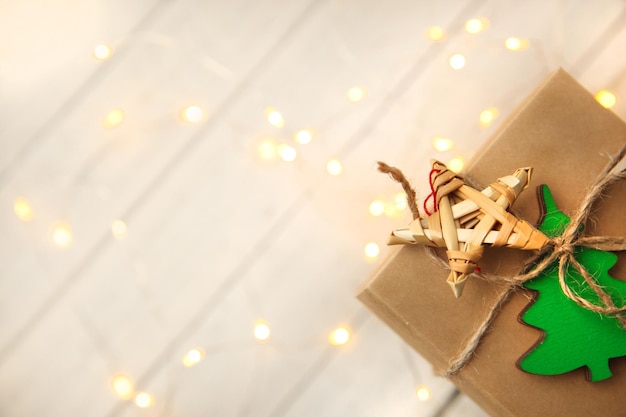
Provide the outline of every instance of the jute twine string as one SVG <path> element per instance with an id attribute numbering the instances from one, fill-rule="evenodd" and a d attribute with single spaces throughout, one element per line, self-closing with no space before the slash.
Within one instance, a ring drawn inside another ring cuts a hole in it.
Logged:
<path id="1" fill-rule="evenodd" d="M 589 237 L 580 235 L 583 225 L 587 222 L 595 202 L 602 197 L 604 191 L 612 184 L 626 177 L 626 170 L 613 172 L 616 167 L 626 154 L 626 146 L 610 159 L 610 161 L 602 172 L 591 184 L 580 206 L 573 215 L 562 235 L 551 239 L 549 245 L 530 261 L 519 275 L 510 277 L 491 274 L 473 273 L 481 278 L 497 282 L 509 284 L 498 298 L 483 321 L 469 338 L 463 350 L 450 360 L 448 369 L 442 374 L 449 377 L 457 374 L 463 367 L 469 363 L 487 330 L 510 295 L 521 287 L 523 283 L 537 277 L 558 261 L 558 278 L 561 289 L 566 296 L 582 307 L 600 314 L 614 316 L 626 329 L 626 306 L 617 307 L 611 297 L 597 282 L 593 276 L 576 260 L 574 254 L 577 247 L 587 247 L 609 251 L 626 250 L 626 238 L 614 237 Z M 596 294 L 600 302 L 598 306 L 575 293 L 566 282 L 568 264 L 572 266 L 583 278 L 585 282 Z M 379 171 L 390 174 L 394 180 L 400 182 L 408 197 L 410 207 L 414 219 L 420 217 L 415 198 L 416 194 L 406 178 L 399 169 L 379 162 Z M 436 255 L 432 248 L 426 247 L 427 252 L 432 260 L 440 264 L 442 268 L 449 269 L 449 265 Z"/>

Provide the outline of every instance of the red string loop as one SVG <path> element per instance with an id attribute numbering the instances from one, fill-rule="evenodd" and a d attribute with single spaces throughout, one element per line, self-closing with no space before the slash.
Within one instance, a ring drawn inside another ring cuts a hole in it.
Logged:
<path id="1" fill-rule="evenodd" d="M 431 192 L 424 201 L 423 206 L 424 211 L 429 217 L 432 213 L 428 209 L 427 204 L 430 199 L 433 198 L 434 213 L 438 210 L 437 203 L 436 195 L 436 191 L 434 187 L 433 175 L 442 171 L 440 169 L 432 168 L 429 174 L 429 184 Z"/>

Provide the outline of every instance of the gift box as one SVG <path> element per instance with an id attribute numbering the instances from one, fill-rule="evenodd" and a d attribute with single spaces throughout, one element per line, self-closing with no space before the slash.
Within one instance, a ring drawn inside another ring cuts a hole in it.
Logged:
<path id="1" fill-rule="evenodd" d="M 558 70 L 547 78 L 502 125 L 483 149 L 478 152 L 464 174 L 481 184 L 487 185 L 521 167 L 533 166 L 533 173 L 529 189 L 521 193 L 511 209 L 517 216 L 535 225 L 541 215 L 534 187 L 540 184 L 548 184 L 560 209 L 570 215 L 579 207 L 591 184 L 608 162 L 626 144 L 626 124 L 610 111 L 601 107 L 585 89 L 564 70 Z M 543 339 L 544 332 L 521 322 L 520 315 L 535 298 L 531 290 L 521 289 L 514 292 L 498 311 L 469 363 L 449 379 L 492 416 L 626 416 L 626 356 L 609 360 L 612 377 L 596 382 L 590 382 L 585 367 L 557 375 L 536 375 L 521 370 L 516 362 Z M 485 320 L 509 284 L 470 277 L 460 298 L 455 298 L 446 281 L 449 271 L 429 256 L 423 246 L 411 246 L 395 246 L 387 259 L 359 291 L 358 298 L 376 315 L 433 365 L 436 372 L 443 372 L 464 348 L 476 330 Z M 623 180 L 609 187 L 604 198 L 595 203 L 592 220 L 585 225 L 585 234 L 595 236 L 626 236 L 626 184 Z M 537 253 L 508 248 L 487 247 L 480 262 L 481 271 L 502 276 L 520 275 L 523 265 Z M 611 277 L 626 280 L 626 256 L 618 252 L 618 261 L 610 271 Z M 566 350 L 555 356 L 572 354 Z"/>

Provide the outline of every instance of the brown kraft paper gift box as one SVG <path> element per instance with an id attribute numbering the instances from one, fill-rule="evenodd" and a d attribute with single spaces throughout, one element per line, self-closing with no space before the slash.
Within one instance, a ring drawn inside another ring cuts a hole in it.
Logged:
<path id="1" fill-rule="evenodd" d="M 591 95 L 565 71 L 559 69 L 545 80 L 504 123 L 477 156 L 465 174 L 484 186 L 522 167 L 530 166 L 534 168 L 531 184 L 519 197 L 511 209 L 517 216 L 535 224 L 540 216 L 535 186 L 548 184 L 560 209 L 570 215 L 578 207 L 590 184 L 626 142 L 626 124 L 611 112 L 600 106 Z M 517 368 L 515 362 L 542 338 L 542 332 L 519 322 L 517 317 L 529 303 L 531 292 L 520 289 L 504 304 L 468 365 L 452 378 L 452 382 L 491 415 L 499 417 L 568 416 L 626 416 L 626 357 L 610 359 L 612 377 L 600 382 L 588 382 L 584 367 L 565 374 L 553 376 L 532 375 Z M 474 277 L 469 278 L 462 297 L 456 299 L 446 281 L 448 272 L 429 258 L 421 246 L 395 246 L 390 256 L 359 291 L 358 298 L 439 371 L 446 370 L 450 360 L 462 350 L 473 332 L 483 321 L 505 287 Z M 626 180 L 610 187 L 586 226 L 585 234 L 593 236 L 626 236 Z M 524 263 L 533 253 L 514 249 L 488 247 L 479 265 L 484 273 L 518 275 Z M 626 254 L 620 253 L 617 265 L 610 270 L 611 276 L 626 281 Z"/>

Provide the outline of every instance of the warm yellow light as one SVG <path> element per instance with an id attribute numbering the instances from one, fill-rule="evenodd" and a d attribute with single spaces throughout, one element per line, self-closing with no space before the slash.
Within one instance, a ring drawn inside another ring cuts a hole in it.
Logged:
<path id="1" fill-rule="evenodd" d="M 603 107 L 607 108 L 611 108 L 616 105 L 617 99 L 616 94 L 612 92 L 607 90 L 600 90 L 595 94 L 595 98 Z"/>
<path id="2" fill-rule="evenodd" d="M 277 150 L 277 142 L 273 139 L 266 139 L 259 143 L 257 148 L 259 155 L 262 159 L 274 159 L 277 155 L 278 151 Z"/>
<path id="3" fill-rule="evenodd" d="M 331 332 L 329 336 L 329 340 L 331 344 L 337 346 L 346 344 L 350 338 L 350 332 L 348 328 L 344 326 L 340 326 Z"/>
<path id="4" fill-rule="evenodd" d="M 431 140 L 436 151 L 442 152 L 447 151 L 453 148 L 454 144 L 452 140 L 448 138 L 442 137 L 435 137 Z"/>
<path id="5" fill-rule="evenodd" d="M 119 109 L 113 109 L 106 115 L 103 121 L 103 126 L 107 128 L 113 128 L 117 126 L 124 121 L 124 114 L 123 110 Z"/>
<path id="6" fill-rule="evenodd" d="M 196 105 L 191 105 L 182 110 L 182 119 L 189 123 L 197 123 L 201 121 L 204 116 L 204 111 L 200 106 Z"/>
<path id="7" fill-rule="evenodd" d="M 464 166 L 464 162 L 463 158 L 459 157 L 455 157 L 447 163 L 447 167 L 451 170 L 457 173 L 461 172 Z"/>
<path id="8" fill-rule="evenodd" d="M 446 36 L 446 33 L 444 29 L 439 26 L 433 26 L 426 30 L 426 37 L 432 41 L 438 42 L 444 40 Z"/>
<path id="9" fill-rule="evenodd" d="M 297 152 L 296 152 L 295 148 L 285 144 L 281 144 L 277 146 L 277 151 L 281 158 L 285 161 L 290 162 L 295 160 L 297 156 Z"/>
<path id="10" fill-rule="evenodd" d="M 456 70 L 460 70 L 464 67 L 466 62 L 465 57 L 461 54 L 453 54 L 449 59 L 449 63 L 450 67 Z"/>
<path id="11" fill-rule="evenodd" d="M 331 175 L 336 176 L 340 175 L 343 169 L 343 167 L 340 161 L 336 159 L 330 159 L 329 161 L 328 159 L 326 166 L 327 172 Z"/>
<path id="12" fill-rule="evenodd" d="M 375 200 L 370 203 L 369 208 L 369 213 L 374 216 L 379 216 L 383 214 L 385 209 L 385 205 L 383 201 L 379 200 Z"/>
<path id="13" fill-rule="evenodd" d="M 183 365 L 186 367 L 191 367 L 195 365 L 201 361 L 204 357 L 205 355 L 203 350 L 198 348 L 197 348 L 190 350 L 183 358 Z"/>
<path id="14" fill-rule="evenodd" d="M 349 101 L 353 102 L 357 102 L 361 101 L 364 97 L 365 95 L 365 91 L 363 88 L 359 87 L 352 87 L 348 92 L 348 97 Z"/>
<path id="15" fill-rule="evenodd" d="M 489 20 L 486 18 L 473 18 L 466 21 L 465 25 L 465 29 L 468 33 L 472 34 L 476 34 L 484 31 L 488 29 L 489 25 Z"/>
<path id="16" fill-rule="evenodd" d="M 152 395 L 148 393 L 144 392 L 141 392 L 136 395 L 135 399 L 135 403 L 138 407 L 143 408 L 147 408 L 153 405 L 154 399 Z"/>
<path id="17" fill-rule="evenodd" d="M 265 321 L 260 319 L 255 322 L 254 329 L 254 335 L 257 341 L 262 342 L 264 342 L 268 340 L 270 336 L 270 330 L 268 325 Z"/>
<path id="18" fill-rule="evenodd" d="M 22 197 L 17 197 L 14 203 L 14 209 L 15 213 L 20 220 L 27 222 L 32 220 L 34 216 L 33 210 L 30 204 L 26 198 Z"/>
<path id="19" fill-rule="evenodd" d="M 479 122 L 480 126 L 485 127 L 487 127 L 498 117 L 499 113 L 498 109 L 494 107 L 491 107 L 481 112 L 479 118 Z"/>
<path id="20" fill-rule="evenodd" d="M 387 204 L 386 206 L 385 204 L 384 214 L 387 216 L 393 217 L 393 216 L 397 215 L 399 210 L 395 204 Z"/>
<path id="21" fill-rule="evenodd" d="M 426 401 L 430 398 L 431 394 L 430 389 L 426 386 L 421 386 L 417 387 L 416 391 L 416 395 L 418 399 L 422 401 Z"/>
<path id="22" fill-rule="evenodd" d="M 117 219 L 119 220 L 113 220 L 111 224 L 111 231 L 114 238 L 118 240 L 122 240 L 126 238 L 128 233 L 127 225 L 124 221 Z"/>
<path id="23" fill-rule="evenodd" d="M 69 225 L 65 223 L 58 223 L 54 228 L 52 234 L 53 239 L 54 243 L 58 246 L 65 247 L 71 244 L 73 239 L 71 229 Z"/>
<path id="24" fill-rule="evenodd" d="M 406 194 L 402 193 L 397 193 L 394 199 L 395 203 L 397 209 L 401 210 L 405 209 L 408 205 L 407 198 Z"/>
<path id="25" fill-rule="evenodd" d="M 298 132 L 297 132 L 295 136 L 296 141 L 301 144 L 307 144 L 311 142 L 313 134 L 310 130 L 302 130 Z"/>
<path id="26" fill-rule="evenodd" d="M 510 37 L 505 40 L 505 47 L 510 50 L 517 50 L 521 47 L 521 43 L 520 39 L 514 37 Z"/>
<path id="27" fill-rule="evenodd" d="M 510 37 L 505 40 L 505 47 L 508 49 L 512 51 L 519 51 L 527 48 L 529 44 L 529 42 L 527 39 L 514 37 Z"/>
<path id="28" fill-rule="evenodd" d="M 374 242 L 370 242 L 365 245 L 364 250 L 365 255 L 369 258 L 376 258 L 379 254 L 380 250 L 379 246 L 375 243 Z"/>
<path id="29" fill-rule="evenodd" d="M 103 44 L 99 44 L 94 48 L 93 53 L 96 58 L 100 60 L 105 60 L 109 58 L 112 54 L 112 49 L 109 45 Z"/>
<path id="30" fill-rule="evenodd" d="M 284 119 L 281 113 L 276 110 L 272 108 L 267 108 L 266 111 L 266 115 L 269 123 L 273 126 L 278 128 L 282 128 L 285 124 Z"/>
<path id="31" fill-rule="evenodd" d="M 118 375 L 113 378 L 112 385 L 113 389 L 117 395 L 123 399 L 127 399 L 132 398 L 134 390 L 133 385 L 129 378 L 123 375 Z"/>

